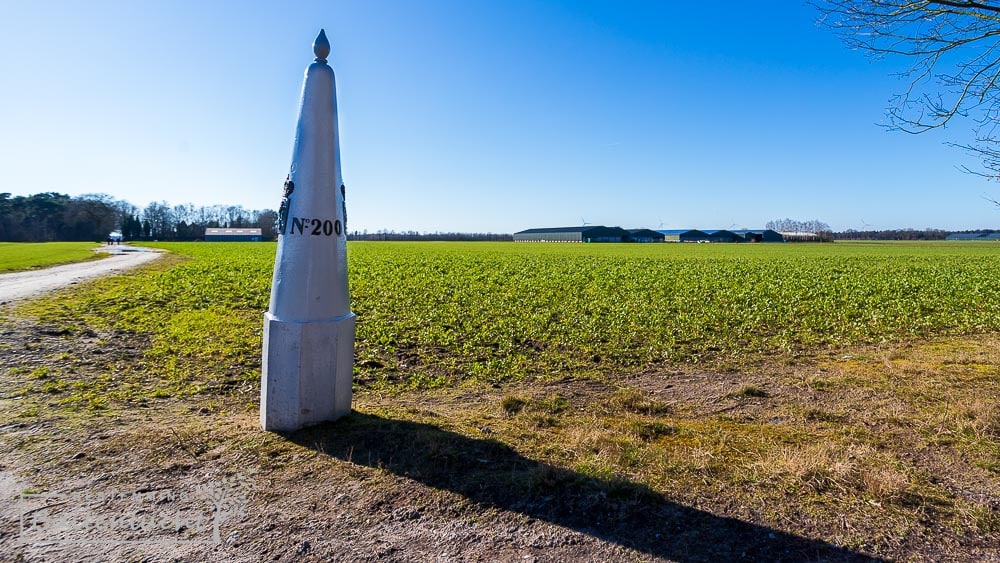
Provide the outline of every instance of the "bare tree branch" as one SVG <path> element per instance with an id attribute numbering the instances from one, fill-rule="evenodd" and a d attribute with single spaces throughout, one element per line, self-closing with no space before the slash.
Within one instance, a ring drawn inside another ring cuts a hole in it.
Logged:
<path id="1" fill-rule="evenodd" d="M 955 119 L 968 119 L 973 123 L 974 142 L 952 144 L 977 156 L 982 161 L 985 172 L 973 172 L 1000 180 L 1000 137 L 997 129 L 1000 103 L 1000 1 L 988 0 L 816 0 L 813 4 L 821 14 L 820 23 L 836 32 L 847 46 L 864 52 L 873 58 L 900 57 L 909 60 L 909 68 L 898 75 L 909 81 L 905 91 L 890 98 L 885 128 L 916 134 L 945 127 Z"/>

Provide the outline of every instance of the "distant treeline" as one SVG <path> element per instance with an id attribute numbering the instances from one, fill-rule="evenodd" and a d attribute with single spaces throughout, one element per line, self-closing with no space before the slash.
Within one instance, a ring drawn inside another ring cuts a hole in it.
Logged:
<path id="1" fill-rule="evenodd" d="M 355 231 L 348 234 L 348 240 L 367 241 L 513 241 L 512 234 L 488 233 L 459 233 L 455 232 L 441 233 L 421 233 L 414 231 L 399 232 L 383 230 L 373 233 Z"/>
<path id="2" fill-rule="evenodd" d="M 899 229 L 875 231 L 861 231 L 850 229 L 846 231 L 834 233 L 835 238 L 841 240 L 944 240 L 953 231 L 946 231 L 938 229 L 926 229 L 922 230 L 912 229 Z M 980 231 L 959 231 L 962 232 L 993 232 L 988 230 L 982 230 Z"/>
<path id="3" fill-rule="evenodd" d="M 261 228 L 263 239 L 274 239 L 276 213 L 272 210 L 247 210 L 240 206 L 197 206 L 190 204 L 172 206 L 165 202 L 154 202 L 142 209 L 126 201 L 116 199 L 106 194 L 90 194 L 73 197 L 53 192 L 47 192 L 26 196 L 13 196 L 9 193 L 0 193 L 0 241 L 12 242 L 85 241 L 104 241 L 113 230 L 120 230 L 125 240 L 153 240 L 190 241 L 202 238 L 207 227 L 238 228 Z"/>
<path id="4" fill-rule="evenodd" d="M 103 240 L 116 225 L 118 212 L 111 202 L 92 197 L 73 198 L 57 193 L 43 193 L 25 197 L 21 196 L 11 198 L 11 193 L 0 193 L 0 241 L 11 242 L 78 241 Z"/>
<path id="5" fill-rule="evenodd" d="M 270 209 L 249 210 L 237 205 L 196 206 L 192 204 L 171 205 L 164 201 L 151 203 L 142 209 L 126 201 L 104 194 L 88 194 L 75 197 L 54 192 L 47 192 L 26 196 L 13 196 L 9 193 L 0 193 L 0 241 L 12 242 L 83 241 L 104 241 L 113 230 L 120 230 L 125 240 L 193 241 L 203 239 L 206 228 L 260 228 L 263 240 L 276 240 L 276 212 Z M 362 241 L 513 241 L 512 235 L 504 233 L 467 233 L 447 232 L 424 233 L 409 231 L 380 230 L 376 232 L 360 231 L 348 232 L 348 239 Z M 834 238 L 844 240 L 942 240 L 954 232 L 937 229 L 905 229 L 861 231 L 850 229 L 846 231 L 832 233 Z M 786 232 L 793 231 L 830 234 L 829 225 L 820 221 L 798 221 L 785 219 L 768 222 L 767 228 Z M 982 232 L 991 233 L 1000 231 L 989 229 L 972 231 L 956 231 L 961 233 Z"/>
<path id="6" fill-rule="evenodd" d="M 75 197 L 53 192 L 47 192 L 26 196 L 13 196 L 9 193 L 0 193 L 0 241 L 10 242 L 87 241 L 104 241 L 112 231 L 119 230 L 126 241 L 191 241 L 203 239 L 206 228 L 260 228 L 263 240 L 276 240 L 276 212 L 270 209 L 248 210 L 240 206 L 215 205 L 198 207 L 192 204 L 171 205 L 166 202 L 154 202 L 142 209 L 126 201 L 104 194 L 88 194 Z M 512 241 L 511 234 L 477 233 L 427 233 L 381 230 L 376 232 L 355 231 L 348 234 L 349 240 L 400 241 Z"/>

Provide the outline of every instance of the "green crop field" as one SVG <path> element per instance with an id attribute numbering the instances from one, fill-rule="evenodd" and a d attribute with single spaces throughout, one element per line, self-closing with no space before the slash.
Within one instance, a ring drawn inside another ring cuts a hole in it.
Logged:
<path id="1" fill-rule="evenodd" d="M 101 258 L 107 255 L 92 252 L 96 245 L 91 242 L 16 243 L 0 242 L 0 272 L 8 272 L 32 269 L 66 263 L 77 262 Z"/>
<path id="2" fill-rule="evenodd" d="M 1000 329 L 1000 246 L 959 243 L 790 245 L 594 245 L 477 243 L 353 243 L 348 247 L 352 304 L 357 317 L 357 379 L 361 384 L 452 385 L 467 381 L 503 382 L 535 377 L 604 375 L 654 364 L 703 364 L 718 369 L 736 369 L 752 361 L 818 347 L 851 345 L 937 335 L 983 332 Z M 244 366 L 247 379 L 255 376 L 260 345 L 261 313 L 267 309 L 274 244 L 155 244 L 184 258 L 182 262 L 141 275 L 102 280 L 86 291 L 33 303 L 26 308 L 66 323 L 85 321 L 93 326 L 152 336 L 152 356 L 170 360 L 147 368 L 164 371 L 197 369 L 211 375 Z"/>
<path id="3" fill-rule="evenodd" d="M 5 320 L 7 363 L 0 365 L 0 417 L 15 421 L 7 449 L 44 484 L 112 474 L 168 487 L 172 480 L 217 471 L 258 470 L 271 506 L 295 515 L 302 497 L 321 507 L 275 533 L 296 533 L 317 512 L 349 511 L 364 519 L 352 524 L 364 533 L 402 507 L 419 511 L 418 524 L 446 530 L 457 521 L 477 523 L 477 530 L 505 529 L 512 514 L 579 530 L 639 550 L 608 559 L 684 553 L 693 546 L 709 560 L 731 560 L 739 553 L 703 539 L 747 533 L 741 522 L 761 526 L 752 539 L 759 559 L 841 559 L 832 547 L 899 560 L 977 560 L 998 552 L 1000 533 L 1000 246 L 986 243 L 674 244 L 358 243 L 348 244 L 352 309 L 357 314 L 354 413 L 338 422 L 284 436 L 260 432 L 257 419 L 263 313 L 268 306 L 274 243 L 156 243 L 171 252 L 151 265 L 18 305 Z M 331 491 L 352 490 L 364 481 L 369 488 L 343 507 L 330 505 Z M 661 527 L 680 506 L 687 516 L 667 531 Z M 252 520 L 247 529 L 263 529 L 264 520 Z"/>

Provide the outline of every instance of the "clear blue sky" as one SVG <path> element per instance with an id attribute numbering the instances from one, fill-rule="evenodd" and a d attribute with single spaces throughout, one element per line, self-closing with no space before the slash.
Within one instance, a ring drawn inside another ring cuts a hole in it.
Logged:
<path id="1" fill-rule="evenodd" d="M 708 8 L 697 2 L 473 1 L 226 2 L 216 1 L 0 1 L 0 190 L 20 195 L 48 191 L 109 194 L 143 207 L 151 201 L 239 204 L 249 208 L 277 208 L 289 163 L 303 69 L 312 61 L 311 41 L 325 27 L 333 47 L 330 61 L 337 74 L 343 167 L 352 229 L 512 232 L 532 227 L 587 223 L 652 228 L 756 228 L 773 218 L 820 219 L 839 229 L 926 227 L 953 229 L 1000 227 L 1000 211 L 982 196 L 1000 197 L 1000 185 L 960 172 L 955 166 L 976 162 L 942 142 L 968 140 L 968 124 L 919 137 L 880 129 L 889 96 L 905 86 L 891 74 L 904 68 L 903 61 L 872 62 L 817 25 L 815 9 L 792 0 L 715 2 Z"/>

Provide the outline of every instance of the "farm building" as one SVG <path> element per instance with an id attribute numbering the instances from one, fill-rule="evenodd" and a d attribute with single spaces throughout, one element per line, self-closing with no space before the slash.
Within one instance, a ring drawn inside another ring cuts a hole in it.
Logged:
<path id="1" fill-rule="evenodd" d="M 709 237 L 705 232 L 693 229 L 672 229 L 670 230 L 662 230 L 656 231 L 664 235 L 665 242 L 707 242 Z"/>
<path id="2" fill-rule="evenodd" d="M 785 240 L 780 233 L 769 229 L 732 231 L 726 230 L 669 229 L 665 230 L 637 229 L 624 230 L 618 227 L 590 226 L 542 228 L 530 229 L 514 233 L 513 237 L 515 241 L 558 242 L 637 242 L 641 243 L 662 242 L 725 242 L 729 243 L 746 242 L 784 242 Z"/>
<path id="3" fill-rule="evenodd" d="M 593 226 L 579 226 L 577 227 L 537 228 L 524 230 L 513 234 L 514 241 L 519 242 L 624 242 L 628 240 L 629 232 L 617 227 Z"/>
<path id="4" fill-rule="evenodd" d="M 707 234 L 709 242 L 722 242 L 726 243 L 745 242 L 745 239 L 741 236 L 733 232 L 726 230 L 706 230 L 705 233 Z"/>
<path id="5" fill-rule="evenodd" d="M 665 237 L 666 242 L 726 242 L 730 243 L 737 242 L 786 242 L 783 236 L 778 232 L 768 229 L 748 229 L 732 231 L 726 230 L 710 230 L 704 231 L 692 229 L 657 230 Z"/>
<path id="6" fill-rule="evenodd" d="M 262 232 L 260 228 L 206 228 L 204 239 L 206 241 L 250 242 L 259 242 L 262 238 Z"/>
<path id="7" fill-rule="evenodd" d="M 628 242 L 645 243 L 664 242 L 664 235 L 656 231 L 648 229 L 628 229 Z"/>
<path id="8" fill-rule="evenodd" d="M 769 229 L 752 230 L 736 230 L 731 232 L 742 237 L 747 242 L 785 242 L 785 241 L 781 234 L 773 230 Z"/>
<path id="9" fill-rule="evenodd" d="M 947 236 L 945 240 L 954 241 L 1000 241 L 1000 233 L 989 233 L 982 232 L 978 233 L 954 233 Z"/>

